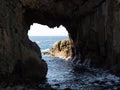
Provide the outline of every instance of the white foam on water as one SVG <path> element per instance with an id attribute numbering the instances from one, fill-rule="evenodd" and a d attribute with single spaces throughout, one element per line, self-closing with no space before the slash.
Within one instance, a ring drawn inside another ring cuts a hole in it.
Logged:
<path id="1" fill-rule="evenodd" d="M 47 49 L 41 50 L 41 52 L 45 52 L 51 50 L 49 48 Z"/>
<path id="2" fill-rule="evenodd" d="M 41 42 L 39 41 L 34 41 L 38 44 Z"/>

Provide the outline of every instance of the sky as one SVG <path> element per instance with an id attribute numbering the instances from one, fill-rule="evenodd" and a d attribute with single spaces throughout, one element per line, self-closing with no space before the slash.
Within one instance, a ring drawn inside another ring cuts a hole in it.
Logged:
<path id="1" fill-rule="evenodd" d="M 34 24 L 30 26 L 30 30 L 28 31 L 28 35 L 31 36 L 68 36 L 68 33 L 66 29 L 61 25 L 61 26 L 57 28 L 58 27 L 50 28 L 48 26 L 42 25 L 35 23 Z"/>

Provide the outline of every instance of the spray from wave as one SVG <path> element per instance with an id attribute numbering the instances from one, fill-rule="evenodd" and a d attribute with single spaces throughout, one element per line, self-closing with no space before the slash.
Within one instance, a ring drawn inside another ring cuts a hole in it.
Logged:
<path id="1" fill-rule="evenodd" d="M 47 49 L 41 50 L 42 53 L 50 50 L 49 48 Z"/>

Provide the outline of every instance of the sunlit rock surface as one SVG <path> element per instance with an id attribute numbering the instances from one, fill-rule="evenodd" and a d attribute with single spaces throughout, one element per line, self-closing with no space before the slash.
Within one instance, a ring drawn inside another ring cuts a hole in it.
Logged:
<path id="1" fill-rule="evenodd" d="M 44 54 L 48 55 L 52 55 L 53 56 L 62 58 L 67 60 L 71 58 L 72 57 L 71 54 L 72 56 L 71 44 L 70 40 L 61 40 L 59 41 L 54 43 L 53 48 L 52 48 L 48 51 L 44 52 Z"/>
<path id="2" fill-rule="evenodd" d="M 17 62 L 18 62 L 20 59 L 23 64 L 32 57 L 33 62 L 35 59 L 37 66 L 46 67 L 46 63 L 42 61 L 41 53 L 39 47 L 28 39 L 27 33 L 31 24 L 34 22 L 42 24 L 47 25 L 50 27 L 53 27 L 61 25 L 65 26 L 68 31 L 70 39 L 72 43 L 72 46 L 74 50 L 72 50 L 72 56 L 77 56 L 76 60 L 81 60 L 81 62 L 84 62 L 85 58 L 89 56 L 91 59 L 91 65 L 93 66 L 97 66 L 102 67 L 104 66 L 114 71 L 120 71 L 120 41 L 120 30 L 119 32 L 120 26 L 120 1 L 118 0 L 68 0 L 70 1 L 62 0 L 0 0 L 0 81 L 4 80 L 2 79 L 7 79 L 13 72 Z M 43 71 L 44 75 L 40 74 L 40 78 L 44 78 L 47 70 L 48 69 L 44 68 L 42 70 L 38 69 L 38 72 Z"/>

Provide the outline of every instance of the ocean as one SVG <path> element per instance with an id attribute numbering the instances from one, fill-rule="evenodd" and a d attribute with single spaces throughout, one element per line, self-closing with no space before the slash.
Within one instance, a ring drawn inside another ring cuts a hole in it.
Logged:
<path id="1" fill-rule="evenodd" d="M 86 72 L 76 72 L 73 67 L 71 63 L 72 62 L 68 60 L 68 61 L 65 60 L 57 57 L 49 56 L 42 54 L 42 57 L 46 62 L 48 66 L 48 70 L 46 78 L 46 83 L 47 83 L 53 88 L 55 88 L 55 90 L 116 90 L 120 89 L 119 84 L 120 86 L 120 78 L 102 69 L 90 68 L 92 72 L 84 71 Z M 28 38 L 32 41 L 36 42 L 41 49 L 42 52 L 51 48 L 56 41 L 70 39 L 66 36 L 33 36 Z"/>
<path id="2" fill-rule="evenodd" d="M 47 50 L 51 48 L 52 48 L 53 44 L 58 41 L 61 40 L 66 40 L 70 39 L 66 36 L 31 36 L 28 38 L 32 41 L 36 42 L 40 48 L 42 52 L 43 51 Z"/>

